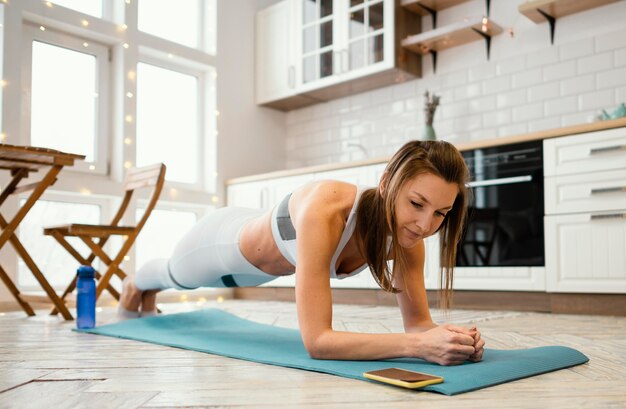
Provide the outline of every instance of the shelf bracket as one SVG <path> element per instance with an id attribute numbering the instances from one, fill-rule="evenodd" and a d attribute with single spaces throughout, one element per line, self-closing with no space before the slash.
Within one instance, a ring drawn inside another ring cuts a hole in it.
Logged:
<path id="1" fill-rule="evenodd" d="M 437 10 L 431 8 L 424 5 L 420 3 L 417 3 L 419 7 L 420 7 L 431 15 L 433 29 L 436 29 L 437 27 Z"/>
<path id="2" fill-rule="evenodd" d="M 433 73 L 436 73 L 437 59 L 437 51 L 433 50 L 430 50 L 430 53 L 432 57 L 433 67 Z"/>
<path id="3" fill-rule="evenodd" d="M 486 14 L 488 18 L 490 15 L 490 6 L 491 2 L 490 0 L 486 0 Z"/>
<path id="4" fill-rule="evenodd" d="M 549 23 L 550 27 L 551 41 L 552 46 L 554 44 L 555 26 L 556 22 L 556 18 L 548 14 L 542 10 L 540 9 L 535 9 L 543 16 L 544 16 Z"/>
<path id="5" fill-rule="evenodd" d="M 471 29 L 475 31 L 475 32 L 482 36 L 485 40 L 487 55 L 487 60 L 491 59 L 490 58 L 490 52 L 491 40 L 491 36 L 488 34 L 478 29 L 474 28 Z"/>

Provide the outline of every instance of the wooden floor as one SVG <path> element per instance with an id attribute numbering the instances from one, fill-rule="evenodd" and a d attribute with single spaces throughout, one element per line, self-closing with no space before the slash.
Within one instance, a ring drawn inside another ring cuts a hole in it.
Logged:
<path id="1" fill-rule="evenodd" d="M 489 348 L 510 349 L 550 345 L 562 345 L 577 348 L 591 358 L 588 364 L 451 397 L 432 393 L 416 392 L 318 373 L 265 365 L 161 346 L 73 332 L 73 324 L 44 315 L 28 318 L 20 312 L 0 313 L 0 408 L 121 408 L 180 407 L 363 408 L 553 408 L 626 408 L 626 318 L 520 312 L 476 311 L 459 310 L 449 313 L 448 321 L 465 325 L 475 323 L 481 330 Z M 227 300 L 223 302 L 164 304 L 161 309 L 166 313 L 210 307 L 220 308 L 245 318 L 274 325 L 296 327 L 294 303 Z M 376 307 L 337 305 L 334 312 L 336 330 L 382 332 L 401 331 L 401 322 L 397 308 L 384 306 Z M 98 324 L 112 322 L 114 315 L 113 308 L 106 308 L 98 314 Z M 434 310 L 435 321 L 442 322 L 444 317 Z"/>

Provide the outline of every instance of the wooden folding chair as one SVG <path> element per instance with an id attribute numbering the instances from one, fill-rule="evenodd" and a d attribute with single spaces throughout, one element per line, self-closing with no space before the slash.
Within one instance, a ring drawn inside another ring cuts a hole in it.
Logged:
<path id="1" fill-rule="evenodd" d="M 163 163 L 154 165 L 132 169 L 128 171 L 124 184 L 125 193 L 120 206 L 111 223 L 107 225 L 73 224 L 44 228 L 44 234 L 54 237 L 81 265 L 92 265 L 96 257 L 108 267 L 103 275 L 96 271 L 97 280 L 96 297 L 98 298 L 105 288 L 119 301 L 119 294 L 109 283 L 114 274 L 122 280 L 127 276 L 120 266 L 148 219 L 158 200 L 163 187 L 166 168 Z M 123 226 L 119 225 L 129 205 L 134 192 L 139 188 L 153 187 L 149 202 L 143 215 L 135 226 Z M 103 247 L 111 236 L 123 236 L 125 240 L 120 250 L 112 257 L 106 254 Z M 69 236 L 79 238 L 91 249 L 91 254 L 87 257 L 83 257 L 65 238 Z M 76 283 L 75 277 L 61 296 L 62 300 L 75 289 Z M 56 309 L 51 312 L 56 313 Z"/>

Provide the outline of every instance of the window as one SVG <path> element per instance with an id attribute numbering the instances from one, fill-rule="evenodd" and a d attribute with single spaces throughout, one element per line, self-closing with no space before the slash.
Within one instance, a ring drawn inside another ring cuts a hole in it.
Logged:
<path id="1" fill-rule="evenodd" d="M 79 265 L 75 259 L 51 237 L 43 235 L 43 227 L 72 223 L 99 224 L 101 215 L 100 206 L 94 204 L 72 203 L 45 200 L 38 200 L 19 226 L 19 239 L 33 258 L 35 263 L 42 271 L 52 286 L 59 290 L 64 290 L 71 280 Z M 20 287 L 39 290 L 40 286 L 31 272 L 20 257 L 18 264 L 18 280 Z M 67 239 L 85 256 L 90 254 L 89 248 L 78 238 L 71 237 Z"/>
<path id="2" fill-rule="evenodd" d="M 176 2 L 174 8 L 171 0 L 140 0 L 138 6 L 138 28 L 142 31 L 175 42 L 191 47 L 198 47 L 200 38 L 200 28 L 202 24 L 203 13 L 199 13 L 201 2 L 198 0 L 188 0 Z"/>
<path id="3" fill-rule="evenodd" d="M 138 7 L 138 29 L 152 35 L 193 48 L 199 48 L 210 54 L 216 54 L 216 0 L 188 0 L 176 2 L 175 9 L 173 9 L 171 0 L 139 0 Z"/>
<path id="4" fill-rule="evenodd" d="M 147 222 L 137 239 L 136 248 L 136 265 L 138 269 L 144 264 L 149 261 L 156 258 L 169 258 L 173 251 L 176 244 L 183 236 L 186 232 L 192 228 L 198 218 L 194 212 L 186 211 L 177 211 L 158 209 L 154 209 Z M 139 219 L 143 214 L 144 209 L 138 209 L 136 217 Z"/>
<path id="5" fill-rule="evenodd" d="M 195 221 L 196 217 L 215 194 L 216 124 L 215 91 L 215 42 L 216 0 L 186 0 L 179 2 L 156 0 L 64 0 L 0 1 L 0 81 L 0 118 L 15 118 L 0 125 L 0 143 L 32 145 L 85 155 L 87 159 L 65 169 L 59 174 L 57 183 L 46 192 L 20 225 L 17 234 L 39 267 L 58 290 L 64 287 L 75 272 L 78 263 L 52 238 L 43 234 L 42 227 L 65 223 L 99 223 L 108 221 L 117 208 L 123 192 L 123 176 L 125 168 L 158 162 L 166 162 L 168 181 L 161 198 L 169 208 L 156 210 L 135 246 L 135 255 L 124 261 L 124 271 L 131 272 L 144 260 L 171 252 L 176 241 Z M 17 282 L 26 290 L 42 291 L 31 273 L 15 253 L 9 251 L 8 257 L 16 256 Z M 124 243 L 121 238 L 111 238 L 107 243 L 109 254 Z M 39 175 L 35 174 L 23 184 L 35 182 Z M 20 44 L 10 43 L 11 39 L 22 39 Z M 7 208 L 16 203 L 7 201 Z M 83 245 L 84 255 L 90 252 Z"/>
<path id="6" fill-rule="evenodd" d="M 85 163 L 78 163 L 77 168 L 96 170 L 105 174 L 107 158 L 106 139 L 108 131 L 108 93 L 106 80 L 108 76 L 107 48 L 92 41 L 88 41 L 49 30 L 43 31 L 33 27 L 28 27 L 26 32 L 31 52 L 27 54 L 31 61 L 27 66 L 31 68 L 30 76 L 31 106 L 31 114 L 26 127 L 30 129 L 30 144 L 66 152 L 86 155 Z"/>
<path id="7" fill-rule="evenodd" d="M 166 176 L 168 180 L 194 184 L 199 181 L 199 153 L 200 149 L 199 122 L 198 81 L 194 76 L 148 64 L 140 63 L 137 70 L 137 165 L 142 166 L 157 162 L 164 162 L 168 168 Z"/>

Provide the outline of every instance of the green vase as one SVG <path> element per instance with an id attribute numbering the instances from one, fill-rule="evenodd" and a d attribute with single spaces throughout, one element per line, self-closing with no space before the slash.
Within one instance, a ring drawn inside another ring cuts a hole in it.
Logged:
<path id="1" fill-rule="evenodd" d="M 432 125 L 425 125 L 423 130 L 422 139 L 425 140 L 436 140 L 436 134 L 434 129 Z"/>

